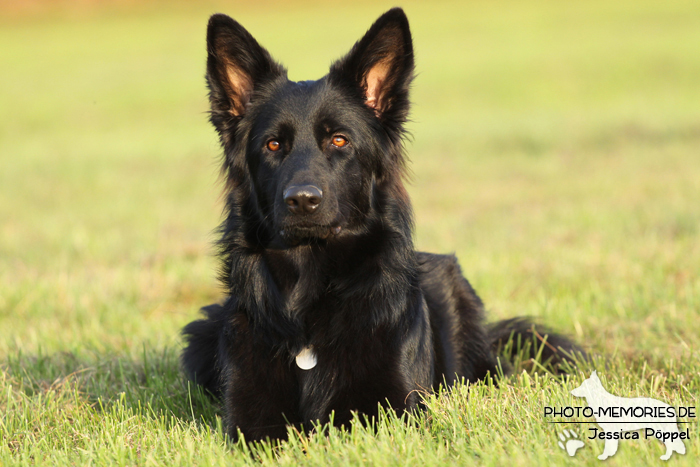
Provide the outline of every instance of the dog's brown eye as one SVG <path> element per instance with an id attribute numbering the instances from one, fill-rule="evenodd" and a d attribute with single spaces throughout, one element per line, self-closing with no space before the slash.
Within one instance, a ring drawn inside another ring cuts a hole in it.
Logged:
<path id="1" fill-rule="evenodd" d="M 270 140 L 266 145 L 269 150 L 274 152 L 279 150 L 281 146 L 279 142 L 279 141 L 274 140 Z"/>
<path id="2" fill-rule="evenodd" d="M 348 140 L 344 137 L 339 135 L 337 135 L 332 138 L 332 144 L 337 147 L 343 147 L 347 145 L 348 144 Z"/>

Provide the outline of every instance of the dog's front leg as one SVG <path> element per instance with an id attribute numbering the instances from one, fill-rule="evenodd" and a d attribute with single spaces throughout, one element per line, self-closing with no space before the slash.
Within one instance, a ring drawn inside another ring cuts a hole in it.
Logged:
<path id="1" fill-rule="evenodd" d="M 225 399 L 228 433 L 233 439 L 238 439 L 238 429 L 246 441 L 270 439 L 287 439 L 287 425 L 299 425 L 296 405 L 295 390 L 292 382 L 287 382 L 278 375 L 271 375 L 265 382 L 257 374 L 231 376 L 226 384 Z"/>
<path id="2" fill-rule="evenodd" d="M 298 406 L 298 380 L 289 359 L 255 337 L 248 326 L 246 316 L 238 315 L 230 322 L 231 327 L 226 334 L 226 349 L 224 356 L 222 378 L 224 386 L 224 401 L 228 434 L 234 439 L 238 439 L 238 429 L 246 441 L 287 438 L 287 425 L 299 425 Z"/>

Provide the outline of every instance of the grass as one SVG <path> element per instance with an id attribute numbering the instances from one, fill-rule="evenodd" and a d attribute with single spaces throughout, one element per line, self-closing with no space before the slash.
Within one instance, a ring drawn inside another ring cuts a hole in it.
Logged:
<path id="1" fill-rule="evenodd" d="M 500 1 L 492 2 L 403 3 L 413 28 L 419 74 L 413 88 L 412 196 L 417 218 L 416 242 L 420 249 L 458 253 L 463 269 L 488 306 L 492 319 L 528 314 L 572 335 L 600 358 L 565 381 L 519 370 L 499 388 L 485 384 L 428 397 L 428 409 L 406 424 L 387 413 L 372 430 L 357 426 L 349 432 L 323 427 L 307 438 L 294 433 L 282 446 L 230 444 L 222 438 L 219 408 L 185 382 L 178 368 L 179 328 L 196 316 L 198 307 L 221 298 L 210 245 L 220 214 L 216 137 L 206 121 L 206 94 L 203 81 L 205 23 L 210 12 L 223 11 L 237 18 L 290 69 L 291 79 L 319 78 L 390 4 L 371 2 L 328 8 L 312 2 L 236 6 L 230 3 L 58 6 L 45 11 L 8 8 L 0 14 L 0 418 L 0 465 L 240 465 L 244 464 L 513 465 L 597 465 L 603 442 L 588 440 L 573 460 L 556 445 L 559 427 L 544 422 L 543 406 L 585 405 L 568 394 L 595 367 L 609 391 L 621 396 L 657 397 L 673 405 L 697 406 L 700 393 L 700 158 L 700 5 L 693 1 L 641 2 Z M 625 440 L 607 465 L 653 464 L 664 451 L 660 442 Z M 700 423 L 690 418 L 686 455 L 672 458 L 674 465 L 697 465 Z"/>

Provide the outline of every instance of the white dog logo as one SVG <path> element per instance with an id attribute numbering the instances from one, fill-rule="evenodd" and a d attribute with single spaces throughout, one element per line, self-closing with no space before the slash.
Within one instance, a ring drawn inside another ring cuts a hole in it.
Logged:
<path id="1" fill-rule="evenodd" d="M 596 421 L 602 427 L 597 437 L 605 439 L 604 451 L 598 458 L 603 460 L 615 454 L 617 450 L 619 439 L 628 439 L 624 432 L 644 430 L 647 438 L 649 430 L 666 445 L 666 451 L 661 460 L 668 460 L 674 451 L 680 454 L 685 454 L 686 450 L 682 439 L 686 433 L 680 433 L 678 429 L 675 416 L 652 415 L 661 411 L 665 414 L 671 413 L 671 406 L 663 402 L 650 398 L 628 398 L 615 396 L 607 392 L 603 387 L 600 380 L 594 370 L 590 378 L 586 379 L 579 387 L 571 391 L 573 396 L 585 398 L 588 404 L 593 411 Z"/>

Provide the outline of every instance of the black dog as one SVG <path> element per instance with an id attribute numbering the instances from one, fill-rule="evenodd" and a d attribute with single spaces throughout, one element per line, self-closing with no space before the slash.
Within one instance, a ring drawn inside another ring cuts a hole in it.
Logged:
<path id="1" fill-rule="evenodd" d="M 238 428 L 248 440 L 286 437 L 286 426 L 328 421 L 333 411 L 335 424 L 348 423 L 354 411 L 375 416 L 381 403 L 399 412 L 418 406 L 419 392 L 464 379 L 472 382 L 497 373 L 497 346 L 512 337 L 529 340 L 536 334 L 525 320 L 508 320 L 488 328 L 482 323 L 483 304 L 461 273 L 455 257 L 415 252 L 412 239 L 412 210 L 404 185 L 403 127 L 409 110 L 409 89 L 415 65 L 408 21 L 401 9 L 394 9 L 381 16 L 361 40 L 318 81 L 291 82 L 285 72 L 242 26 L 225 15 L 213 15 L 208 26 L 207 79 L 210 91 L 211 121 L 219 133 L 224 150 L 224 171 L 227 182 L 227 217 L 221 229 L 222 280 L 230 294 L 224 304 L 203 308 L 207 319 L 191 322 L 183 331 L 188 344 L 182 356 L 187 376 L 224 399 L 227 428 L 234 437 Z M 542 357 L 556 363 L 578 348 L 562 337 L 549 333 Z"/>

